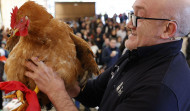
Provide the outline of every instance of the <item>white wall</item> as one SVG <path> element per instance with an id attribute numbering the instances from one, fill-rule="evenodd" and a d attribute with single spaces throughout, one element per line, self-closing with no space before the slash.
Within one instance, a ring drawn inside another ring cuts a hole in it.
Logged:
<path id="1" fill-rule="evenodd" d="M 10 27 L 10 18 L 11 14 L 10 13 L 12 12 L 12 8 L 16 7 L 15 6 L 19 7 L 28 0 L 1 0 L 1 4 L 2 16 L 2 23 L 4 23 L 0 25 L 4 25 L 6 27 Z"/>
<path id="2" fill-rule="evenodd" d="M 103 14 L 107 13 L 111 18 L 115 13 L 119 14 L 121 13 L 128 12 L 130 10 L 132 10 L 132 6 L 135 0 L 55 0 L 55 2 L 73 2 L 71 1 L 78 2 L 96 2 L 96 14 Z"/>
<path id="3" fill-rule="evenodd" d="M 10 20 L 11 14 L 10 14 L 12 11 L 12 7 L 13 9 L 16 5 L 18 8 L 22 5 L 27 1 L 29 0 L 1 0 L 1 4 L 2 16 L 2 24 L 0 24 L 0 25 L 4 25 L 6 27 L 10 27 Z M 47 6 L 47 2 L 46 1 L 48 0 L 32 0 L 35 1 L 40 4 L 46 7 Z"/>
<path id="4" fill-rule="evenodd" d="M 127 11 L 132 10 L 132 4 L 133 4 L 135 0 L 33 0 L 47 8 L 47 11 L 50 13 L 54 16 L 55 14 L 55 6 L 54 2 L 96 2 L 96 14 L 103 14 L 107 13 L 110 17 L 112 17 L 114 13 L 121 14 L 119 13 L 129 12 Z M 12 12 L 12 8 L 15 8 L 13 7 L 18 6 L 18 9 L 23 3 L 29 0 L 1 0 L 2 16 L 2 22 L 5 27 L 10 27 L 10 13 Z M 0 25 L 2 25 L 1 23 Z"/>
<path id="5" fill-rule="evenodd" d="M 97 0 L 96 9 L 98 15 L 100 13 L 103 14 L 107 13 L 111 18 L 115 13 L 117 14 L 124 13 L 125 11 L 125 13 L 130 11 L 131 9 L 132 11 L 132 4 L 133 4 L 135 0 Z"/>

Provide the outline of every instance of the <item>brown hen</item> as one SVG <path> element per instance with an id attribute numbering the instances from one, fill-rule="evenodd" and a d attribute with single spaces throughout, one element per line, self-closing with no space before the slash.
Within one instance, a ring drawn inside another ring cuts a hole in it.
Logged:
<path id="1" fill-rule="evenodd" d="M 11 51 L 5 65 L 5 73 L 6 71 L 8 81 L 16 80 L 21 82 L 25 84 L 29 88 L 33 91 L 36 86 L 33 80 L 25 76 L 24 74 L 27 69 L 24 65 L 27 60 L 34 56 L 38 57 L 42 61 L 47 65 L 53 69 L 64 81 L 67 89 L 72 87 L 77 80 L 81 86 L 84 86 L 87 80 L 91 74 L 99 74 L 98 66 L 94 60 L 93 54 L 90 48 L 86 42 L 80 38 L 73 34 L 72 30 L 68 25 L 53 18 L 52 15 L 47 12 L 45 8 L 39 5 L 32 1 L 29 1 L 22 5 L 19 9 L 15 8 L 13 11 L 11 19 L 11 26 L 14 32 L 8 41 L 8 46 L 5 46 Z M 47 96 L 42 93 L 37 95 L 44 105 L 49 103 Z"/>

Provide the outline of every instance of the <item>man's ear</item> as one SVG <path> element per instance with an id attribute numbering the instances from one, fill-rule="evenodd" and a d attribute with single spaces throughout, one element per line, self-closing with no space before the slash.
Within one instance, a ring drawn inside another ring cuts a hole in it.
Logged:
<path id="1" fill-rule="evenodd" d="M 173 37 L 177 30 L 177 25 L 175 21 L 169 21 L 169 22 L 165 27 L 164 25 L 164 30 L 162 34 L 161 33 L 161 38 L 164 39 L 168 39 Z"/>

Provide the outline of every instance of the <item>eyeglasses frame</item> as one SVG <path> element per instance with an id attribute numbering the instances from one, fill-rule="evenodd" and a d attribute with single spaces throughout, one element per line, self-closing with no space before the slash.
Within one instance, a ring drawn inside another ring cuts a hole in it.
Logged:
<path id="1" fill-rule="evenodd" d="M 132 25 L 135 27 L 137 27 L 137 23 L 138 19 L 142 19 L 151 20 L 161 20 L 168 21 L 172 21 L 176 22 L 177 25 L 177 21 L 175 20 L 166 19 L 158 18 L 152 18 L 140 17 L 133 14 L 135 13 L 131 12 L 128 14 L 129 20 L 130 21 L 132 21 Z M 135 20 L 135 21 L 134 22 L 134 20 Z"/>

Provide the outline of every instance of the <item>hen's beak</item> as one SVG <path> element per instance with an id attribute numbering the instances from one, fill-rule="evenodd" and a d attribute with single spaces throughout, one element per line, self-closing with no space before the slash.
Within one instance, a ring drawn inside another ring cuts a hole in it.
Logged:
<path id="1" fill-rule="evenodd" d="M 12 32 L 11 37 L 15 36 L 15 34 L 19 31 L 18 27 L 17 29 L 13 29 Z"/>

